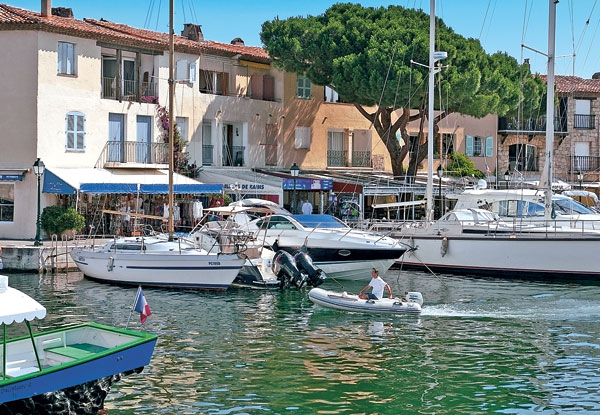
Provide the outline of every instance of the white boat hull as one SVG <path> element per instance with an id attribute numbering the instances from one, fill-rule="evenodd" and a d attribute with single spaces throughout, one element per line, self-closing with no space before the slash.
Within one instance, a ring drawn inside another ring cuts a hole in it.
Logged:
<path id="1" fill-rule="evenodd" d="M 360 299 L 357 295 L 330 291 L 319 288 L 313 288 L 308 293 L 309 299 L 314 303 L 329 308 L 351 312 L 395 314 L 416 314 L 421 312 L 421 307 L 419 303 L 410 301 L 403 301 L 397 298 L 395 299 L 368 300 Z"/>
<path id="2" fill-rule="evenodd" d="M 315 261 L 314 265 L 323 270 L 329 279 L 330 278 L 349 280 L 361 280 L 368 281 L 372 278 L 370 274 L 372 268 L 376 268 L 383 274 L 395 263 L 396 259 L 380 259 L 378 260 L 350 261 L 343 261 L 321 262 Z"/>
<path id="3" fill-rule="evenodd" d="M 221 290 L 226 290 L 231 284 L 241 269 L 245 261 L 236 255 L 198 254 L 193 253 L 153 252 L 142 253 L 138 252 L 106 252 L 83 249 L 72 249 L 71 254 L 74 261 L 82 272 L 90 278 L 106 282 L 121 284 L 155 286 L 174 288 L 187 288 Z"/>
<path id="4" fill-rule="evenodd" d="M 575 237 L 544 237 L 544 235 L 523 237 L 519 235 L 514 237 L 504 236 L 448 236 L 446 241 L 440 236 L 420 236 L 404 237 L 403 241 L 410 248 L 396 264 L 409 268 L 454 273 L 486 275 L 505 277 L 548 277 L 582 279 L 595 279 L 600 277 L 600 238 L 596 237 L 581 238 Z"/>

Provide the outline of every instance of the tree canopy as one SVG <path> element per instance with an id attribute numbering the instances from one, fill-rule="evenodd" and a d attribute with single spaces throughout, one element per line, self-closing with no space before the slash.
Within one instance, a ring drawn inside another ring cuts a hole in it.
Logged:
<path id="1" fill-rule="evenodd" d="M 285 20 L 275 19 L 262 24 L 261 38 L 276 67 L 286 71 L 304 74 L 315 84 L 331 86 L 345 102 L 353 103 L 361 114 L 371 121 L 390 153 L 394 175 L 403 174 L 403 161 L 409 153 L 407 125 L 410 121 L 425 120 L 427 112 L 427 86 L 428 69 L 411 63 L 413 60 L 428 65 L 429 45 L 429 15 L 422 11 L 395 6 L 374 8 L 348 3 L 334 5 L 318 16 L 294 17 Z M 445 25 L 441 19 L 436 19 L 436 49 L 447 52 L 448 58 L 440 62 L 445 66 L 436 77 L 435 108 L 440 111 L 434 120 L 436 133 L 438 121 L 455 112 L 480 118 L 490 113 L 502 116 L 516 115 L 517 111 L 527 114 L 537 113 L 545 88 L 544 83 L 537 77 L 532 76 L 527 65 L 519 65 L 516 60 L 505 53 L 486 54 L 478 40 L 461 36 Z M 420 138 L 409 165 L 409 174 L 416 174 L 416 167 L 426 156 L 426 144 L 422 121 Z M 399 130 L 403 138 L 402 143 L 395 138 Z M 374 111 L 367 107 L 379 106 Z"/>

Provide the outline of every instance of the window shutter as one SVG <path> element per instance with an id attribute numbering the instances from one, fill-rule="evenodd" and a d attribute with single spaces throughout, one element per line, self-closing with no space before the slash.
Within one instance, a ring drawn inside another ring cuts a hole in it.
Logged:
<path id="1" fill-rule="evenodd" d="M 221 87 L 222 95 L 227 96 L 229 93 L 229 73 L 225 72 L 221 73 Z"/>
<path id="2" fill-rule="evenodd" d="M 269 101 L 274 101 L 274 79 L 272 76 L 266 75 L 264 76 L 263 77 L 263 99 Z"/>
<path id="3" fill-rule="evenodd" d="M 311 131 L 311 127 L 295 127 L 295 149 L 310 149 Z"/>
<path id="4" fill-rule="evenodd" d="M 192 84 L 195 84 L 197 81 L 197 66 L 195 62 L 191 62 L 189 68 L 189 79 Z"/>
<path id="5" fill-rule="evenodd" d="M 64 68 L 62 67 L 65 65 L 64 58 L 65 60 L 64 45 L 66 45 L 62 42 L 58 42 L 58 58 L 57 71 L 58 73 L 62 73 L 64 72 Z"/>
<path id="6" fill-rule="evenodd" d="M 187 80 L 188 65 L 187 60 L 178 60 L 176 63 L 175 73 L 176 71 L 175 79 L 178 81 L 183 81 Z"/>
<path id="7" fill-rule="evenodd" d="M 487 138 L 486 136 L 486 141 L 485 156 L 488 157 L 492 157 L 493 155 L 493 138 L 492 136 L 488 136 Z"/>
<path id="8" fill-rule="evenodd" d="M 465 152 L 466 156 L 473 156 L 473 136 L 467 135 L 466 138 L 465 148 Z"/>
<path id="9" fill-rule="evenodd" d="M 257 99 L 262 100 L 263 98 L 263 77 L 260 75 L 255 74 L 251 76 L 251 96 L 253 99 Z"/>
<path id="10" fill-rule="evenodd" d="M 71 75 L 75 74 L 74 67 L 74 45 L 70 43 L 65 43 L 66 49 L 66 62 L 67 64 L 66 73 Z"/>

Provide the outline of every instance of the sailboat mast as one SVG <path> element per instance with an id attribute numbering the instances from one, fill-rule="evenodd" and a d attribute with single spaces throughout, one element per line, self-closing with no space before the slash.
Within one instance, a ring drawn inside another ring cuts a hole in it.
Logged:
<path id="1" fill-rule="evenodd" d="M 429 52 L 429 76 L 428 99 L 428 136 L 427 140 L 428 146 L 427 172 L 426 201 L 426 224 L 433 220 L 433 160 L 434 124 L 433 120 L 434 110 L 434 68 L 435 30 L 435 0 L 430 0 L 430 17 Z"/>
<path id="2" fill-rule="evenodd" d="M 550 220 L 552 207 L 552 180 L 553 176 L 552 172 L 554 137 L 554 91 L 555 81 L 554 77 L 555 55 L 555 37 L 556 15 L 556 6 L 557 0 L 549 0 L 548 46 L 547 83 L 546 120 L 546 155 L 545 166 L 542 179 L 540 183 L 546 180 L 544 192 L 545 194 L 545 218 Z"/>
<path id="3" fill-rule="evenodd" d="M 168 109 L 169 117 L 169 171 L 168 208 L 168 234 L 169 242 L 173 240 L 174 229 L 173 214 L 173 209 L 174 205 L 173 200 L 173 182 L 174 160 L 174 29 L 173 25 L 174 13 L 174 0 L 169 0 L 169 48 L 170 52 L 169 59 L 169 77 L 168 81 L 169 87 L 169 105 Z"/>

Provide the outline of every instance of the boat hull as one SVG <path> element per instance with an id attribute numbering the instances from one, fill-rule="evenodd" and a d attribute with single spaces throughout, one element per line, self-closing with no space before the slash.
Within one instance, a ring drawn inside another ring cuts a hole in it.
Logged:
<path id="1" fill-rule="evenodd" d="M 320 288 L 313 288 L 308 294 L 310 300 L 314 303 L 327 308 L 335 309 L 344 311 L 377 314 L 417 314 L 421 312 L 421 306 L 417 303 L 413 302 L 401 301 L 397 299 L 365 300 L 360 298 L 356 295 L 325 290 Z"/>
<path id="2" fill-rule="evenodd" d="M 465 274 L 500 277 L 559 279 L 600 279 L 600 238 L 554 237 L 545 237 L 541 234 L 540 237 L 477 236 L 423 236 L 405 237 L 404 241 L 412 248 L 395 264 L 404 268 L 461 274 Z"/>
<path id="3" fill-rule="evenodd" d="M 245 260 L 234 255 L 206 255 L 161 253 L 135 253 L 107 252 L 75 249 L 70 252 L 73 260 L 84 274 L 90 278 L 95 280 L 117 284 L 155 286 L 160 287 L 217 290 L 223 291 L 228 288 L 241 270 Z"/>

